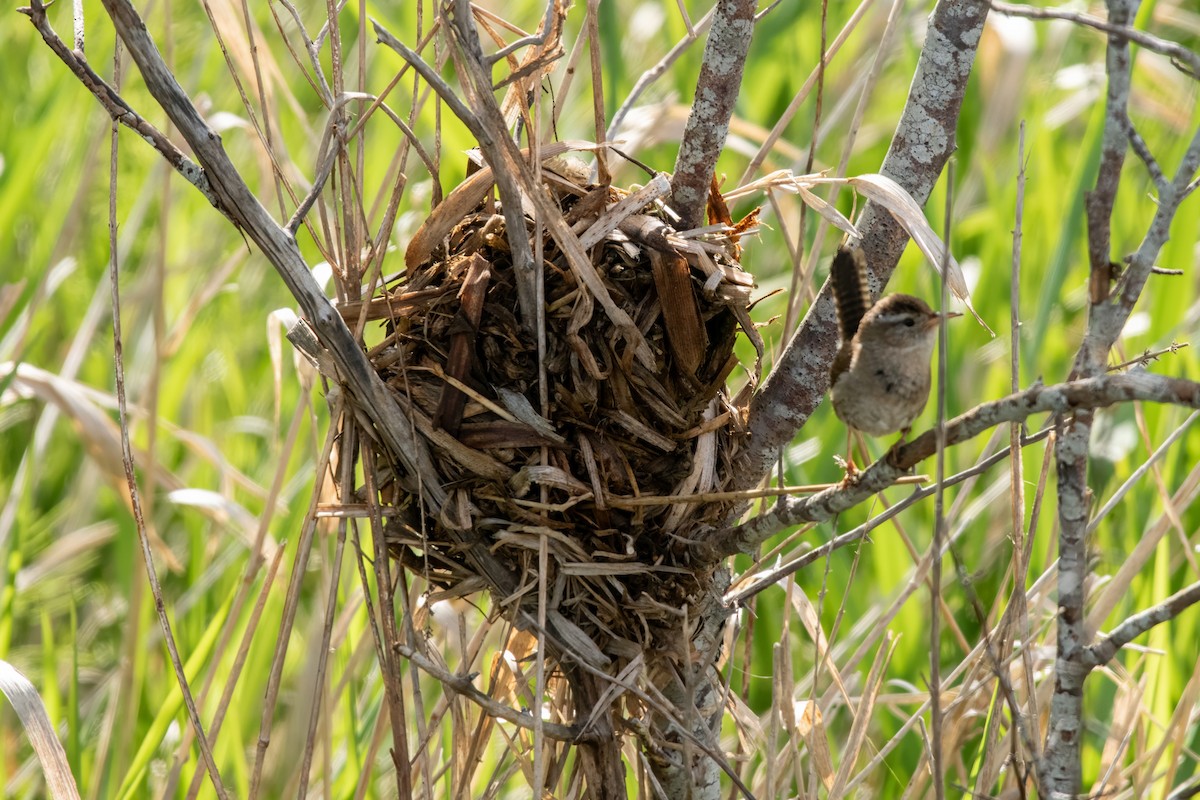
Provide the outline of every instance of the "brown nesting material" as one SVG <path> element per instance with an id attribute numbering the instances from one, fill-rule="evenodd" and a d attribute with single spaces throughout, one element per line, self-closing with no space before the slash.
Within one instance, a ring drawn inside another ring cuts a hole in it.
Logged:
<path id="1" fill-rule="evenodd" d="M 447 595 L 489 589 L 507 613 L 535 607 L 538 546 L 544 536 L 550 552 L 549 595 L 562 618 L 610 658 L 669 643 L 652 641 L 679 620 L 677 611 L 701 590 L 708 576 L 692 574 L 680 543 L 728 509 L 717 503 L 631 502 L 632 498 L 682 496 L 723 489 L 742 432 L 743 411 L 725 395 L 725 381 L 737 363 L 732 349 L 740 328 L 759 345 L 746 316 L 752 280 L 738 265 L 737 233 L 754 222 L 733 226 L 715 188 L 709 210 L 715 233 L 683 241 L 669 229 L 669 213 L 659 200 L 630 208 L 645 194 L 589 184 L 578 164 L 559 160 L 543 164 L 542 179 L 572 230 L 580 236 L 607 298 L 596 298 L 551 237 L 543 234 L 541 281 L 545 315 L 542 351 L 535 321 L 522 320 L 505 223 L 486 168 L 472 175 L 436 209 L 408 248 L 406 268 L 368 303 L 342 309 L 348 320 L 379 320 L 386 338 L 372 350 L 373 364 L 415 417 L 415 429 L 428 440 L 437 474 L 419 476 L 444 486 L 450 499 L 421 523 L 411 491 L 414 476 L 398 476 L 390 466 L 375 477 L 385 499 L 410 510 L 406 523 L 390 524 L 392 553 L 407 567 L 427 576 Z M 608 300 L 630 318 L 645 343 L 641 351 L 607 311 Z M 466 543 L 483 544 L 495 561 L 484 571 Z M 542 230 L 526 217 L 530 240 Z M 495 580 L 498 564 L 513 580 Z M 392 463 L 380 452 L 376 464 Z"/>

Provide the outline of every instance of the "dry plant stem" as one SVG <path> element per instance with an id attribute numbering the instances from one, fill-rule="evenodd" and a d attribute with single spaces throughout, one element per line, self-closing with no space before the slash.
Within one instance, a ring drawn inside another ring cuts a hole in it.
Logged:
<path id="1" fill-rule="evenodd" d="M 257 244 L 285 282 L 311 324 L 338 364 L 340 376 L 371 420 L 375 432 L 410 474 L 436 475 L 425 444 L 412 435 L 407 420 L 393 396 L 366 359 L 362 349 L 313 278 L 293 237 L 273 220 L 242 179 L 222 147 L 218 136 L 209 128 L 164 63 L 137 12 L 127 0 L 106 0 L 105 6 L 117 30 L 139 68 L 149 90 L 193 149 L 208 178 L 219 209 Z M 425 502 L 437 510 L 445 500 L 445 492 L 439 484 L 424 481 Z"/>
<path id="2" fill-rule="evenodd" d="M 798 256 L 806 237 L 808 204 L 802 202 L 797 223 L 798 233 L 795 246 L 788 240 L 788 246 L 792 262 L 791 276 L 788 294 L 788 301 L 783 330 L 792 331 L 796 326 L 802 301 L 812 302 L 813 292 L 809 267 L 815 263 L 815 252 L 824 233 L 823 228 L 817 232 L 813 249 L 808 260 L 802 265 Z M 819 33 L 819 54 L 816 70 L 816 91 L 809 144 L 803 171 L 806 175 L 812 173 L 821 127 L 824 98 L 825 71 L 828 60 L 828 0 L 822 0 Z M 848 153 L 854 142 L 855 134 L 853 130 L 846 138 L 844 152 Z M 838 190 L 836 186 L 832 189 L 830 204 Z M 774 201 L 773 206 L 777 216 L 781 216 Z M 867 97 L 865 89 L 859 104 Z M 882 42 L 877 56 L 883 52 Z M 847 458 L 852 456 L 848 447 Z M 786 229 L 783 236 L 787 239 Z M 868 4 L 862 3 L 860 8 Z M 802 285 L 804 290 L 798 291 Z"/>
<path id="3" fill-rule="evenodd" d="M 286 180 L 277 156 L 272 127 L 272 119 L 275 115 L 268 103 L 266 90 L 256 42 L 256 28 L 247 0 L 241 0 L 241 8 L 245 33 L 248 41 L 259 105 L 262 111 L 262 134 L 265 151 L 269 154 L 280 216 L 287 214 L 283 193 Z M 253 121 L 253 109 L 247 103 L 247 111 Z M 237 80 L 235 71 L 230 69 L 231 77 Z M 293 194 L 289 185 L 289 195 Z"/>
<path id="4" fill-rule="evenodd" d="M 307 795 L 320 711 L 327 698 L 326 678 L 334 618 L 336 611 L 342 564 L 345 547 L 347 520 L 343 519 L 338 521 L 334 555 L 329 569 L 330 580 L 321 641 L 313 684 L 313 693 L 301 764 L 297 774 L 298 784 L 297 797 L 303 800 Z M 339 485 L 342 497 L 352 496 L 356 460 L 353 455 L 357 445 L 357 434 L 352 425 L 346 425 L 339 447 Z"/>
<path id="5" fill-rule="evenodd" d="M 1088 535 L 1093 534 L 1099 525 L 1122 501 L 1130 490 L 1139 484 L 1146 474 L 1155 468 L 1172 445 L 1186 433 L 1188 429 L 1200 416 L 1200 412 L 1194 412 L 1169 435 L 1149 456 L 1139 467 L 1135 469 L 1114 493 L 1100 510 L 1091 518 L 1087 531 Z M 1169 494 L 1164 493 L 1162 500 L 1169 511 L 1173 504 Z"/>
<path id="6" fill-rule="evenodd" d="M 893 0 L 887 18 L 884 29 L 877 42 L 878 47 L 864 82 L 850 126 L 847 132 L 835 175 L 845 175 L 856 144 L 858 135 L 867 107 L 871 105 L 873 91 L 883 67 L 892 53 L 892 43 L 904 5 L 903 0 Z M 818 215 L 810 249 L 804 260 L 800 284 L 811 303 L 814 291 L 811 279 L 822 250 L 829 223 L 825 218 Z M 857 24 L 858 19 L 869 8 L 869 2 L 862 2 L 842 30 L 821 64 L 828 64 L 834 52 Z M 793 331 L 800 307 L 797 296 L 792 296 L 788 309 L 788 316 L 783 331 Z M 824 199 L 831 204 L 835 204 L 843 185 L 835 183 L 830 186 L 829 195 Z M 782 128 L 778 125 L 771 133 L 782 132 Z M 823 66 L 815 70 L 814 74 L 823 73 Z M 760 155 L 765 157 L 767 150 L 760 148 Z M 802 215 L 807 207 L 806 203 L 801 208 Z M 789 241 L 789 249 L 794 248 Z M 801 90 L 806 97 L 807 91 Z"/>
<path id="7" fill-rule="evenodd" d="M 1064 414 L 1137 400 L 1167 403 L 1200 409 L 1200 383 L 1146 373 L 1099 376 L 1051 386 L 1037 386 L 999 400 L 983 404 L 949 421 L 946 425 L 946 446 L 961 443 L 999 424 L 1024 420 L 1035 414 L 1045 412 Z M 936 432 L 929 431 L 914 439 L 894 447 L 881 459 L 862 472 L 856 482 L 836 487 L 805 498 L 783 498 L 768 513 L 735 527 L 711 531 L 691 544 L 693 557 L 704 563 L 712 563 L 731 555 L 751 552 L 770 536 L 791 525 L 825 521 L 892 485 L 894 480 L 936 451 Z"/>
<path id="8" fill-rule="evenodd" d="M 280 4 L 287 10 L 294 24 L 294 30 L 298 32 L 301 38 L 312 69 L 312 74 L 305 70 L 288 38 L 288 29 L 283 25 L 273 3 L 270 8 L 278 31 L 294 61 L 315 93 L 327 107 L 332 105 L 332 92 L 325 78 L 321 63 L 319 47 L 308 36 L 302 17 L 293 3 L 288 0 L 280 0 Z"/>
<path id="9" fill-rule="evenodd" d="M 396 770 L 398 797 L 412 797 L 412 781 L 407 733 L 408 718 L 403 693 L 400 668 L 391 645 L 401 640 L 396 624 L 391 568 L 392 561 L 388 554 L 382 517 L 378 512 L 378 489 L 375 482 L 378 466 L 375 462 L 375 454 L 369 447 L 362 450 L 363 464 L 364 488 L 375 512 L 371 518 L 372 540 L 374 547 L 374 568 L 383 641 L 379 648 L 379 663 L 383 678 L 386 700 L 392 728 L 392 760 Z"/>
<path id="10" fill-rule="evenodd" d="M 355 563 L 359 576 L 363 602 L 367 615 L 367 626 L 371 634 L 372 642 L 376 656 L 376 663 L 381 666 L 381 673 L 386 674 L 384 649 L 388 647 L 384 635 L 381 631 L 381 621 L 375 610 L 375 605 L 371 599 L 370 582 L 364 562 L 369 558 L 362 546 L 359 526 L 355 523 L 351 528 L 356 557 Z M 381 739 L 385 725 L 394 724 L 390 716 L 390 706 L 388 717 L 385 721 L 381 713 L 378 724 L 377 734 Z"/>
<path id="11" fill-rule="evenodd" d="M 252 555 L 243 572 L 241 585 L 235 597 L 215 653 L 224 653 L 229 641 L 240 621 L 242 609 L 252 589 L 254 578 L 263 566 L 263 546 L 272 516 L 268 511 L 276 505 L 286 474 L 285 465 L 288 463 L 308 406 L 306 402 L 298 402 L 282 447 L 277 456 L 279 465 L 267 494 L 263 513 L 250 551 Z M 256 605 L 251 615 L 251 623 L 247 626 L 232 668 L 224 677 L 226 681 L 210 727 L 210 735 L 214 737 L 218 735 L 243 666 L 252 635 L 257 629 L 257 624 L 270 589 L 273 585 L 285 548 L 285 542 L 279 542 L 270 565 Z M 188 794 L 189 798 L 195 797 L 199 789 L 200 773 L 195 773 Z M 200 695 L 202 703 L 205 698 L 216 672 L 209 672 Z M 168 783 L 170 789 L 177 780 L 183 762 L 178 760 Z M 317 474 L 321 474 L 325 464 L 318 463 Z M 163 796 L 173 795 L 173 790 L 164 792 Z"/>
<path id="12" fill-rule="evenodd" d="M 462 119 L 478 142 L 488 164 L 492 166 L 506 224 L 506 237 L 510 246 L 523 324 L 530 330 L 534 329 L 537 308 L 533 252 L 527 229 L 515 172 L 505 168 L 516 148 L 508 134 L 508 128 L 494 96 L 490 76 L 490 65 L 483 54 L 473 23 L 469 0 L 454 0 L 452 17 L 448 24 L 456 50 L 456 62 L 463 76 L 462 84 L 472 108 L 474 124 L 466 118 Z M 549 3 L 548 14 L 555 4 Z M 439 91 L 439 95 L 447 99 L 444 93 Z"/>
<path id="13" fill-rule="evenodd" d="M 109 191 L 109 231 L 110 279 L 115 382 L 118 407 L 122 458 L 130 502 L 142 555 L 158 619 L 174 672 L 201 755 L 217 796 L 223 800 L 227 795 L 192 694 L 167 614 L 166 604 L 156 570 L 136 478 L 129 432 L 129 423 L 125 383 L 118 266 L 120 262 L 117 244 L 117 178 L 119 122 L 114 118 L 111 129 Z M 115 82 L 119 84 L 121 75 L 120 71 L 121 49 L 118 45 L 114 50 Z"/>
<path id="14" fill-rule="evenodd" d="M 531 713 L 519 711 L 498 701 L 476 688 L 469 676 L 458 675 L 435 663 L 413 648 L 398 643 L 392 646 L 396 653 L 435 679 L 445 688 L 474 702 L 490 717 L 507 721 L 519 727 L 532 731 L 535 723 Z M 581 729 L 578 725 L 565 725 L 542 720 L 543 733 L 549 738 L 571 743 L 595 740 L 595 731 Z"/>
<path id="15" fill-rule="evenodd" d="M 1015 422 L 1010 425 L 1009 449 L 1010 461 L 1009 484 L 1012 554 L 1011 572 L 1012 588 L 1002 619 L 1000 645 L 995 651 L 989 647 L 995 665 L 1003 663 L 1012 655 L 1015 637 L 1024 642 L 1029 641 L 1029 615 L 1025 587 L 1029 565 L 1027 544 L 1033 538 L 1025 535 L 1025 500 L 1022 452 L 1022 423 Z M 1023 119 L 1019 126 L 1017 155 L 1018 167 L 1010 278 L 1010 392 L 1018 392 L 1020 379 L 1020 276 L 1025 180 L 1025 123 Z M 1029 716 L 1023 717 L 1021 706 L 1014 700 L 1009 674 L 996 667 L 993 671 L 1008 704 L 1012 718 L 1032 757 L 1036 760 L 1041 747 L 1029 730 L 1029 720 L 1038 719 L 1034 713 L 1034 692 L 1027 692 Z M 1006 758 L 995 749 L 987 754 L 975 784 L 976 793 L 987 793 L 994 784 Z M 1020 647 L 1020 659 L 1027 686 L 1035 686 L 1030 647 Z M 987 736 L 991 739 L 998 735 L 1002 719 L 997 698 Z M 1014 741 L 1013 758 L 1020 757 Z"/>
<path id="16" fill-rule="evenodd" d="M 596 165 L 599 185 L 611 185 L 612 179 L 607 162 L 607 150 L 603 146 L 606 141 L 605 111 L 603 73 L 601 62 L 601 41 L 598 17 L 600 0 L 588 0 L 585 23 L 587 32 L 591 71 L 595 144 L 599 145 L 596 151 Z"/>
<path id="17" fill-rule="evenodd" d="M 753 32 L 756 3 L 752 0 L 718 0 L 704 54 L 691 111 L 682 138 L 672 180 L 672 208 L 680 216 L 679 229 L 689 230 L 704 225 L 706 206 L 717 159 L 725 143 L 736 99 L 741 85 L 744 66 Z"/>
<path id="18" fill-rule="evenodd" d="M 282 560 L 286 551 L 285 542 L 281 541 L 275 555 L 268 566 L 263 583 L 240 642 L 229 675 L 218 702 L 217 709 L 210 727 L 210 735 L 214 738 L 218 736 L 252 643 Z M 186 796 L 187 800 L 195 800 L 200 791 L 203 773 L 197 771 L 194 775 Z M 169 784 L 170 793 L 164 791 L 163 796 L 174 796 L 173 784 Z"/>
<path id="19" fill-rule="evenodd" d="M 930 625 L 931 760 L 934 797 L 938 800 L 943 800 L 945 793 L 945 777 L 943 759 L 943 723 L 941 701 L 941 613 L 942 561 L 941 554 L 946 536 L 946 518 L 944 506 L 944 493 L 946 434 L 945 426 L 946 404 L 946 364 L 948 357 L 946 319 L 943 315 L 938 324 L 938 387 L 936 395 L 935 456 L 935 521 L 932 542 Z M 954 195 L 954 161 L 947 164 L 944 234 L 945 238 L 944 259 L 941 270 L 939 311 L 945 312 L 949 304 L 948 286 L 945 277 L 948 273 L 953 224 L 952 207 Z"/>
<path id="20" fill-rule="evenodd" d="M 276 645 L 261 714 L 259 738 L 256 744 L 256 755 L 251 775 L 249 797 L 253 800 L 257 797 L 267 749 L 270 743 L 270 736 L 283 668 L 283 664 L 296 614 L 302 587 L 303 577 L 306 572 L 316 526 L 316 509 L 319 493 L 314 491 L 311 496 L 298 543 L 296 557 L 293 563 Z M 333 433 L 342 424 L 343 404 L 339 393 L 331 399 L 331 426 L 318 462 L 320 469 L 318 476 L 323 476 L 330 462 L 330 455 L 336 438 Z"/>
<path id="21" fill-rule="evenodd" d="M 871 7 L 875 0 L 865 0 L 857 6 L 849 19 L 829 46 L 822 61 L 810 73 L 805 82 L 797 92 L 779 118 L 736 184 L 745 185 L 762 165 L 797 113 L 816 83 L 819 75 L 829 65 L 851 33 L 856 29 L 861 19 Z M 885 45 L 880 41 L 881 52 Z"/>
<path id="22" fill-rule="evenodd" d="M 941 0 L 934 10 L 906 106 L 880 171 L 898 182 L 920 205 L 926 201 L 955 145 L 955 127 L 988 8 L 986 0 Z M 828 388 L 829 368 L 838 346 L 837 321 L 830 290 L 823 288 L 775 366 L 751 402 L 749 427 L 752 435 L 741 456 L 733 488 L 748 488 L 758 484 L 769 471 L 779 452 L 804 425 Z M 909 238 L 888 212 L 869 203 L 858 225 L 864 236 L 864 249 L 873 271 L 871 288 L 876 295 L 885 284 Z"/>

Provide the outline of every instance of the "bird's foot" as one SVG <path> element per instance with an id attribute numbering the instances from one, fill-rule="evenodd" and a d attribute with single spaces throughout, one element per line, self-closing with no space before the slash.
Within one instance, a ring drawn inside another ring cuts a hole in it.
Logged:
<path id="1" fill-rule="evenodd" d="M 847 486 L 856 484 L 860 478 L 861 472 L 854 462 L 852 456 L 845 460 L 840 456 L 835 455 L 834 460 L 838 467 L 842 469 L 845 474 L 839 485 Z"/>

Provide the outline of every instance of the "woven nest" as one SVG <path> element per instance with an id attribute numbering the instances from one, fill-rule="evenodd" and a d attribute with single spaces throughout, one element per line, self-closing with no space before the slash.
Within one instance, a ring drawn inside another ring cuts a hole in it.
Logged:
<path id="1" fill-rule="evenodd" d="M 740 328 L 761 348 L 747 315 L 752 278 L 738 266 L 738 235 L 753 226 L 753 218 L 734 226 L 715 186 L 709 199 L 709 227 L 684 239 L 671 230 L 671 212 L 656 197 L 666 193 L 663 176 L 634 192 L 590 184 L 580 162 L 555 157 L 545 161 L 539 177 L 583 246 L 594 274 L 584 277 L 543 227 L 524 217 L 531 242 L 541 235 L 544 344 L 522 313 L 521 288 L 490 169 L 477 171 L 438 206 L 408 247 L 405 272 L 390 279 L 365 310 L 367 319 L 381 320 L 386 337 L 370 352 L 373 364 L 427 439 L 436 475 L 420 475 L 421 486 L 436 481 L 448 494 L 439 512 L 431 513 L 414 495 L 414 478 L 391 466 L 376 476 L 383 497 L 395 505 L 388 531 L 392 555 L 431 582 L 440 598 L 491 590 L 508 618 L 536 608 L 538 549 L 544 537 L 550 554 L 547 579 L 558 632 L 574 648 L 619 658 L 667 646 L 672 626 L 677 645 L 679 609 L 694 601 L 708 578 L 689 569 L 684 543 L 700 528 L 717 523 L 729 503 L 677 501 L 724 488 L 741 435 L 744 412 L 725 393 L 725 381 L 738 362 L 732 350 Z M 363 308 L 344 308 L 347 317 L 360 318 Z"/>

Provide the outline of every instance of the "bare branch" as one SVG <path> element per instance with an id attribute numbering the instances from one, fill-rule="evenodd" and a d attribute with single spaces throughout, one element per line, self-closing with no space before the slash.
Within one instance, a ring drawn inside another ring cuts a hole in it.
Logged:
<path id="1" fill-rule="evenodd" d="M 1134 151 L 1143 162 L 1147 169 L 1157 190 L 1161 192 L 1167 187 L 1167 181 L 1160 167 L 1145 141 L 1137 131 L 1127 113 L 1125 113 L 1122 120 L 1129 143 Z"/>
<path id="2" fill-rule="evenodd" d="M 1093 310 L 1107 299 L 1110 287 L 1111 265 L 1111 217 L 1127 149 L 1127 110 L 1131 79 L 1131 59 L 1127 41 L 1111 38 L 1106 54 L 1106 73 L 1108 77 L 1106 92 L 1106 119 L 1102 134 L 1100 158 L 1094 188 L 1086 193 L 1087 237 L 1090 272 L 1090 296 Z M 1131 17 L 1136 3 L 1118 0 L 1110 4 L 1110 15 L 1115 15 L 1120 23 Z M 1094 371 L 1073 372 L 1076 377 L 1091 375 Z"/>
<path id="3" fill-rule="evenodd" d="M 200 191 L 210 204 L 227 216 L 204 170 L 181 151 L 158 129 L 142 117 L 99 75 L 92 69 L 81 50 L 71 51 L 50 26 L 46 13 L 46 6 L 39 0 L 33 0 L 31 5 L 17 10 L 26 15 L 49 47 L 95 97 L 112 119 L 132 130 L 151 145 L 174 169 Z M 82 42 L 82 33 L 77 31 L 78 42 Z"/>
<path id="4" fill-rule="evenodd" d="M 866 538 L 873 530 L 912 506 L 935 493 L 936 486 L 928 486 L 915 489 L 911 494 L 852 530 L 837 536 L 822 545 L 812 549 L 767 573 L 756 576 L 752 583 L 726 598 L 730 605 L 740 605 L 770 586 L 822 559 L 832 552 Z M 946 478 L 942 482 L 942 486 L 954 486 L 980 474 L 1013 455 L 1011 450 L 1001 450 L 969 468 Z M 1051 432 L 1050 427 L 1020 440 L 1021 448 L 1042 440 Z M 752 524 L 775 514 L 777 507 L 747 524 Z M 780 523 L 774 532 L 778 532 L 796 523 Z"/>
<path id="5" fill-rule="evenodd" d="M 543 45 L 553 28 L 551 23 L 556 9 L 556 3 L 552 0 L 546 3 L 546 9 L 543 20 L 539 28 L 540 33 L 522 37 L 516 40 L 484 59 L 484 64 L 489 67 L 527 46 L 539 46 Z"/>
<path id="6" fill-rule="evenodd" d="M 1109 367 L 1107 370 L 1111 372 L 1135 366 L 1140 366 L 1144 367 L 1157 360 L 1164 355 L 1173 354 L 1184 348 L 1189 346 L 1187 342 L 1180 343 L 1172 341 L 1171 345 L 1156 351 L 1146 350 L 1140 356 Z M 1175 274 L 1173 270 L 1168 274 Z"/>
<path id="7" fill-rule="evenodd" d="M 209 178 L 219 208 L 257 244 L 282 278 L 324 345 L 329 348 L 345 381 L 357 399 L 357 405 L 370 417 L 374 431 L 411 474 L 436 475 L 426 445 L 411 434 L 409 423 L 392 392 L 383 383 L 341 317 L 315 281 L 293 237 L 276 223 L 244 182 L 221 145 L 220 138 L 208 126 L 164 62 L 139 15 L 128 0 L 105 0 L 105 7 L 148 87 L 190 146 Z M 446 498 L 443 487 L 426 482 L 423 487 L 426 501 L 436 510 Z"/>
<path id="8" fill-rule="evenodd" d="M 993 0 L 990 7 L 999 14 L 1043 20 L 1052 19 L 1066 20 L 1101 31 L 1168 57 L 1178 66 L 1185 65 L 1192 78 L 1200 78 L 1200 56 L 1175 42 L 1159 38 L 1125 24 L 1115 24 L 1084 13 L 1062 9 L 1053 9 L 1006 3 L 999 0 Z"/>
<path id="9" fill-rule="evenodd" d="M 1139 248 L 1129 259 L 1129 267 L 1122 276 L 1121 290 L 1116 302 L 1103 307 L 1104 317 L 1089 323 L 1089 330 L 1093 325 L 1097 326 L 1097 334 L 1109 342 L 1106 352 L 1118 338 L 1146 283 L 1162 248 L 1169 238 L 1171 225 L 1180 206 L 1195 187 L 1192 182 L 1200 168 L 1200 128 L 1198 126 L 1171 182 L 1160 191 L 1154 217 Z"/>
<path id="10" fill-rule="evenodd" d="M 687 230 L 703 225 L 706 206 L 717 159 L 724 146 L 735 102 L 741 86 L 743 70 L 753 32 L 755 0 L 718 0 L 689 117 L 685 127 L 672 179 L 672 208 L 681 216 L 680 229 Z"/>
<path id="11" fill-rule="evenodd" d="M 933 13 L 906 107 L 880 171 L 900 184 L 921 205 L 927 199 L 955 145 L 956 124 L 988 8 L 987 0 L 940 0 Z M 776 366 L 750 403 L 750 443 L 743 449 L 733 488 L 749 488 L 762 481 L 781 450 L 805 424 L 828 388 L 828 372 L 838 344 L 836 317 L 830 292 L 823 289 L 784 351 Z M 909 238 L 888 211 L 869 203 L 858 225 L 871 269 L 872 290 L 877 294 L 887 281 Z"/>
<path id="12" fill-rule="evenodd" d="M 1140 296 L 1191 181 L 1200 163 L 1200 128 L 1196 133 L 1172 181 L 1162 184 L 1155 215 L 1137 252 L 1131 257 L 1114 299 L 1111 293 L 1111 217 L 1129 139 L 1128 107 L 1130 91 L 1131 57 L 1126 27 L 1133 21 L 1137 0 L 1108 0 L 1110 23 L 1118 28 L 1110 33 L 1106 59 L 1108 82 L 1101 159 L 1094 188 L 1086 198 L 1088 246 L 1091 273 L 1088 327 L 1074 361 L 1071 378 L 1090 378 L 1106 372 L 1108 356 Z M 1044 757 L 1038 767 L 1042 793 L 1069 796 L 1079 791 L 1082 779 L 1080 746 L 1084 724 L 1084 682 L 1093 666 L 1087 651 L 1090 634 L 1086 626 L 1087 540 L 1091 507 L 1087 475 L 1090 436 L 1094 415 L 1090 410 L 1081 410 L 1056 442 L 1059 537 L 1059 590 L 1054 694 L 1051 702 Z"/>
<path id="13" fill-rule="evenodd" d="M 960 444 L 999 424 L 1022 421 L 1037 413 L 1049 412 L 1063 414 L 1085 409 L 1094 409 L 1134 400 L 1160 402 L 1200 408 L 1200 383 L 1143 372 L 1105 376 L 1050 386 L 1036 386 L 996 401 L 983 404 L 946 423 L 946 445 Z M 901 475 L 936 451 L 936 431 L 928 431 L 912 441 L 897 446 L 859 475 L 856 481 L 840 485 L 808 497 L 785 497 L 767 513 L 739 526 L 714 531 L 692 544 L 692 555 L 702 562 L 711 563 L 731 555 L 751 552 L 770 536 L 786 527 L 804 522 L 822 522 L 894 484 Z"/>
<path id="14" fill-rule="evenodd" d="M 413 648 L 398 642 L 392 646 L 395 652 L 437 680 L 445 688 L 474 702 L 489 716 L 507 721 L 522 728 L 534 730 L 534 717 L 527 711 L 521 712 L 497 701 L 474 686 L 470 676 L 458 675 L 435 663 Z M 570 726 L 542 720 L 543 731 L 548 738 L 574 743 L 595 738 L 595 734 L 578 726 Z"/>
<path id="15" fill-rule="evenodd" d="M 1150 630 L 1157 625 L 1170 620 L 1200 601 L 1200 581 L 1180 591 L 1158 604 L 1125 620 L 1105 638 L 1087 648 L 1086 658 L 1092 667 L 1102 666 L 1110 661 L 1120 649 L 1138 636 Z"/>

